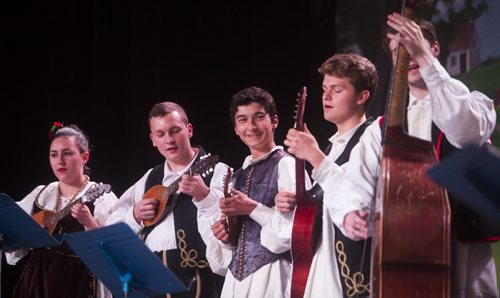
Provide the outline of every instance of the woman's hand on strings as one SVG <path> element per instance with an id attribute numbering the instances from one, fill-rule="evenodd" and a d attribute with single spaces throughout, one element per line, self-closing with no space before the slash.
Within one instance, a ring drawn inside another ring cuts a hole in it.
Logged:
<path id="1" fill-rule="evenodd" d="M 99 225 L 95 220 L 91 213 L 89 208 L 85 205 L 81 203 L 77 203 L 71 207 L 71 213 L 72 217 L 76 219 L 80 224 L 84 226 L 85 230 L 89 230 L 94 229 L 99 227 Z"/>

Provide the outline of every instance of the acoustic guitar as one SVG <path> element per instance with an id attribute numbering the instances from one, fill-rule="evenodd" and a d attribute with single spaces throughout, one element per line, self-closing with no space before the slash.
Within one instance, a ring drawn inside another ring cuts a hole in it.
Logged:
<path id="1" fill-rule="evenodd" d="M 77 199 L 71 202 L 66 206 L 62 209 L 56 212 L 48 210 L 42 210 L 33 215 L 32 217 L 38 224 L 44 228 L 51 234 L 53 233 L 57 223 L 71 213 L 71 209 L 76 203 L 80 203 L 84 204 L 88 202 L 91 202 L 103 195 L 105 193 L 109 193 L 111 190 L 111 186 L 108 184 L 95 184 L 86 191 L 84 195 Z"/>
<path id="2" fill-rule="evenodd" d="M 168 202 L 171 195 L 176 193 L 179 188 L 179 184 L 182 179 L 182 175 L 178 178 L 168 186 L 166 187 L 162 185 L 154 185 L 144 194 L 142 199 L 149 199 L 153 198 L 158 200 L 158 204 L 155 215 L 152 219 L 147 219 L 143 221 L 145 228 L 156 224 L 167 215 L 169 209 L 170 211 L 175 206 L 171 206 L 167 211 L 166 207 Z M 201 159 L 193 165 L 191 167 L 186 173 L 193 174 L 199 174 L 205 177 L 208 173 L 213 171 L 213 167 L 217 164 L 218 160 L 218 155 L 211 155 L 210 153 L 199 158 Z"/>
<path id="3" fill-rule="evenodd" d="M 291 241 L 291 251 L 293 263 L 291 297 L 303 297 L 315 248 L 315 238 L 313 234 L 315 221 L 316 216 L 319 210 L 319 205 L 317 200 L 310 199 L 306 192 L 305 185 L 305 164 L 304 160 L 295 157 L 296 191 L 296 202 L 297 204 L 293 221 Z M 303 117 L 307 93 L 306 87 L 302 87 L 299 93 L 297 109 L 295 119 L 295 130 L 304 131 L 303 121 Z"/>

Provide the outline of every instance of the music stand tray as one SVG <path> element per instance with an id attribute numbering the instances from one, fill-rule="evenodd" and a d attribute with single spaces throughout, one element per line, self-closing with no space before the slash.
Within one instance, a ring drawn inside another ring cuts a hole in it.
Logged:
<path id="1" fill-rule="evenodd" d="M 448 157 L 442 160 L 440 164 L 429 169 L 428 174 L 434 181 L 447 188 L 449 192 L 454 194 L 458 200 L 470 208 L 500 225 L 500 185 L 498 177 L 500 176 L 500 159 L 484 149 L 473 146 L 467 146 L 460 150 L 455 152 Z"/>
<path id="2" fill-rule="evenodd" d="M 7 252 L 23 249 L 52 246 L 61 244 L 63 235 L 58 238 L 51 235 L 35 221 L 13 200 L 9 196 L 4 193 L 0 193 L 0 250 Z"/>
<path id="3" fill-rule="evenodd" d="M 177 278 L 143 242 L 124 222 L 85 232 L 68 233 L 65 238 L 73 250 L 94 274 L 102 281 L 115 297 L 145 297 L 155 295 L 161 295 L 189 290 L 192 283 L 187 287 Z"/>

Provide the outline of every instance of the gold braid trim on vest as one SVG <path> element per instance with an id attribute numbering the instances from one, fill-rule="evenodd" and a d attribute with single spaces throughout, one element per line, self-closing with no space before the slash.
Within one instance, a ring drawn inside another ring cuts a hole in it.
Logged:
<path id="1" fill-rule="evenodd" d="M 341 266 L 341 274 L 344 279 L 346 285 L 348 289 L 346 295 L 349 297 L 353 297 L 358 294 L 368 293 L 370 292 L 369 283 L 364 283 L 365 278 L 362 272 L 355 272 L 351 278 L 350 274 L 350 270 L 347 261 L 347 256 L 344 250 L 344 245 L 341 241 L 337 241 L 335 247 L 338 255 L 337 257 L 338 261 Z"/>
<path id="2" fill-rule="evenodd" d="M 177 235 L 179 242 L 179 246 L 180 254 L 182 261 L 180 265 L 183 268 L 189 267 L 194 268 L 198 268 L 202 269 L 207 267 L 209 265 L 207 261 L 203 260 L 196 260 L 198 253 L 195 249 L 191 249 L 187 252 L 187 245 L 185 240 L 185 232 L 182 228 L 177 231 Z"/>

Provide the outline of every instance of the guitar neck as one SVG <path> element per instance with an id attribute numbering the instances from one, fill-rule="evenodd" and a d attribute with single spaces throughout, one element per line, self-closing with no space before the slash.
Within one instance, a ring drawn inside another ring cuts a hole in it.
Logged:
<path id="1" fill-rule="evenodd" d="M 66 206 L 62 209 L 54 214 L 53 218 L 52 216 L 53 221 L 57 222 L 65 217 L 69 214 L 71 213 L 71 208 L 77 203 L 81 202 L 81 197 L 71 202 Z"/>
<path id="2" fill-rule="evenodd" d="M 168 191 L 172 194 L 178 191 L 179 187 L 179 184 L 182 179 L 182 175 L 176 179 L 168 186 L 167 187 Z M 190 169 L 192 174 L 201 174 L 204 170 L 203 166 L 201 166 L 199 161 L 198 163 L 194 164 Z M 188 170 L 183 174 L 188 174 L 190 171 Z"/>
<path id="3" fill-rule="evenodd" d="M 167 190 L 169 194 L 173 194 L 178 191 L 179 187 L 179 184 L 182 179 L 182 175 L 175 180 L 168 186 L 167 185 Z"/>
<path id="4" fill-rule="evenodd" d="M 305 200 L 306 199 L 305 178 L 305 160 L 301 159 L 295 157 L 295 165 L 296 191 L 297 203 L 300 204 L 300 202 Z"/>

